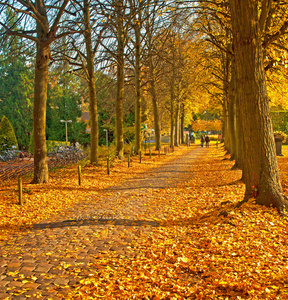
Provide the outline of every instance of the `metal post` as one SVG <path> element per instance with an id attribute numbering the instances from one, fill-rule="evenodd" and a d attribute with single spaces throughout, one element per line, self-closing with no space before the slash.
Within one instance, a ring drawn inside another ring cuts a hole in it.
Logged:
<path id="1" fill-rule="evenodd" d="M 66 143 L 68 143 L 68 138 L 67 127 L 67 123 L 71 123 L 73 121 L 71 120 L 60 120 L 60 122 L 64 122 L 65 124 L 66 138 Z"/>
<path id="2" fill-rule="evenodd" d="M 67 129 L 67 122 L 65 122 L 66 138 L 66 144 L 68 142 L 68 138 Z"/>
<path id="3" fill-rule="evenodd" d="M 103 130 L 106 132 L 106 146 L 108 149 L 108 130 L 106 129 Z"/>

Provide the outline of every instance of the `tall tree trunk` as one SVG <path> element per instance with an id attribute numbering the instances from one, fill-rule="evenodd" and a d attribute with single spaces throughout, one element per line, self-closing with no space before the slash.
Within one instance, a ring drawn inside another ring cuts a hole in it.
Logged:
<path id="1" fill-rule="evenodd" d="M 85 29 L 86 29 L 84 34 L 86 47 L 87 59 L 88 84 L 89 92 L 89 97 L 90 119 L 91 130 L 90 143 L 90 159 L 91 163 L 95 163 L 98 164 L 98 147 L 99 133 L 98 122 L 97 101 L 95 81 L 94 60 L 94 55 L 92 47 L 91 31 L 90 18 L 90 12 L 88 0 L 84 0 L 84 11 Z"/>
<path id="2" fill-rule="evenodd" d="M 256 203 L 268 206 L 272 205 L 277 207 L 280 212 L 284 207 L 288 208 L 288 202 L 284 198 L 279 176 L 274 138 L 270 113 L 264 69 L 261 37 L 259 25 L 258 8 L 258 1 L 254 0 L 230 0 L 232 27 L 234 39 L 235 64 L 236 68 L 237 86 L 243 123 L 243 149 L 244 167 L 246 191 L 244 201 L 252 197 L 256 197 Z"/>
<path id="3" fill-rule="evenodd" d="M 180 103 L 178 98 L 176 103 L 175 120 L 175 146 L 179 146 L 180 138 Z"/>
<path id="4" fill-rule="evenodd" d="M 116 1 L 116 15 L 117 15 L 116 19 L 118 27 L 117 28 L 117 43 L 118 41 L 117 50 L 117 87 L 116 106 L 115 104 L 116 112 L 116 156 L 121 159 L 123 158 L 123 149 L 124 145 L 123 130 L 123 112 L 124 90 L 124 33 L 123 22 L 124 16 L 123 9 L 123 0 L 118 0 L 120 1 Z"/>
<path id="5" fill-rule="evenodd" d="M 35 72 L 34 102 L 33 122 L 34 142 L 34 177 L 31 183 L 44 183 L 48 182 L 48 166 L 46 152 L 46 113 L 47 91 L 48 61 L 49 63 L 50 51 L 49 46 L 47 46 L 41 43 L 42 44 L 37 45 L 37 50 Z"/>
<path id="6" fill-rule="evenodd" d="M 136 25 L 134 23 L 135 29 L 135 61 L 136 59 L 135 66 L 135 90 L 136 94 L 135 113 L 135 151 L 138 155 L 141 149 L 141 90 L 140 92 L 141 86 L 140 82 L 141 68 L 140 64 L 141 54 L 141 43 L 140 22 L 139 20 L 135 20 Z"/>
<path id="7" fill-rule="evenodd" d="M 152 53 L 152 48 L 151 50 L 152 45 L 150 45 L 148 52 L 149 68 L 149 72 L 150 90 L 152 101 L 153 110 L 154 122 L 155 143 L 155 150 L 157 151 L 161 149 L 161 136 L 160 121 L 159 114 L 158 103 L 155 85 L 154 70 L 153 60 Z"/>
<path id="8" fill-rule="evenodd" d="M 224 127 L 224 131 L 223 135 L 225 136 L 224 142 L 225 140 L 225 147 L 228 152 L 231 153 L 231 142 L 232 144 L 231 137 L 231 131 L 230 114 L 229 116 L 231 104 L 229 98 L 229 82 L 230 58 L 228 54 L 224 54 L 222 59 L 223 71 L 223 101 Z"/>
<path id="9" fill-rule="evenodd" d="M 36 27 L 37 37 L 40 41 L 37 45 L 37 49 L 35 71 L 34 103 L 33 119 L 34 145 L 34 175 L 32 183 L 44 183 L 48 182 L 49 177 L 46 150 L 46 112 L 47 90 L 48 65 L 50 57 L 50 46 L 51 41 L 48 43 L 44 41 L 49 40 L 48 33 L 49 35 L 49 23 L 47 18 L 46 9 L 43 0 L 37 0 L 35 3 L 38 11 L 42 18 L 42 25 L 37 21 Z"/>
<path id="10" fill-rule="evenodd" d="M 228 136 L 227 138 L 228 132 L 227 134 L 228 130 L 227 126 L 228 122 L 228 114 L 227 103 L 227 99 L 224 92 L 222 104 L 223 117 L 222 120 L 222 134 L 224 138 L 224 144 L 226 149 L 228 149 L 227 146 L 226 140 L 229 140 Z"/>
<path id="11" fill-rule="evenodd" d="M 174 102 L 175 96 L 174 85 L 174 81 L 172 78 L 172 82 L 170 92 L 170 118 L 171 122 L 170 127 L 170 147 L 174 147 L 175 143 L 175 126 L 174 122 L 175 118 L 174 109 Z"/>
<path id="12" fill-rule="evenodd" d="M 229 151 L 231 155 L 231 160 L 235 160 L 236 152 L 235 148 L 236 146 L 236 142 L 235 113 L 235 91 L 233 87 L 234 82 L 235 78 L 233 78 L 233 74 L 234 76 L 236 75 L 232 73 L 228 91 L 228 120 L 229 140 Z"/>
<path id="13" fill-rule="evenodd" d="M 158 104 L 155 86 L 155 82 L 154 78 L 150 77 L 150 84 L 152 100 L 153 109 L 154 123 L 155 144 L 155 150 L 157 151 L 161 149 L 161 135 L 160 120 L 159 113 Z"/>
<path id="14" fill-rule="evenodd" d="M 231 76 L 230 87 L 229 87 L 231 98 L 233 97 L 234 106 L 235 132 L 235 138 L 233 139 L 235 154 L 235 163 L 232 169 L 243 169 L 243 142 L 242 144 L 243 137 L 243 133 L 241 117 L 239 106 L 240 105 L 239 100 L 239 98 L 237 94 L 237 86 L 235 70 L 235 59 L 233 58 L 231 62 Z"/>
<path id="15" fill-rule="evenodd" d="M 184 109 L 185 107 L 183 103 L 181 106 L 181 119 L 180 134 L 180 142 L 181 144 L 185 142 L 184 131 L 184 127 L 185 111 Z"/>

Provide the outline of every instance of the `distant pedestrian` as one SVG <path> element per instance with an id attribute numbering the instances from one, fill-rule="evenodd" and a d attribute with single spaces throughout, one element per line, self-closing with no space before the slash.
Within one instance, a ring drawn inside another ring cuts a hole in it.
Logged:
<path id="1" fill-rule="evenodd" d="M 208 135 L 205 137 L 206 148 L 207 147 L 209 147 L 210 139 Z"/>
<path id="2" fill-rule="evenodd" d="M 201 143 L 201 147 L 205 146 L 204 145 L 205 139 L 203 135 L 202 135 L 200 141 Z"/>

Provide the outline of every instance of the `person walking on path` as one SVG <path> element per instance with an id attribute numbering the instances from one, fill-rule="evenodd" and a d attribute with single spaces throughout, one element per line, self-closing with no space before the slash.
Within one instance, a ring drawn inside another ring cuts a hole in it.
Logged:
<path id="1" fill-rule="evenodd" d="M 205 137 L 206 148 L 207 147 L 209 147 L 210 139 L 208 135 Z"/>
<path id="2" fill-rule="evenodd" d="M 205 139 L 203 135 L 202 135 L 200 141 L 201 143 L 201 147 L 205 146 L 204 145 Z"/>

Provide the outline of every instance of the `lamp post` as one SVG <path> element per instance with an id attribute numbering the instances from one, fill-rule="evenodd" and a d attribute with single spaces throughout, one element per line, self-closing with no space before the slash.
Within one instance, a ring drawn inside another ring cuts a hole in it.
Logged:
<path id="1" fill-rule="evenodd" d="M 59 121 L 63 123 L 64 122 L 65 123 L 66 137 L 66 144 L 68 142 L 67 127 L 67 123 L 71 123 L 73 121 L 71 120 L 61 120 Z"/>
<path id="2" fill-rule="evenodd" d="M 106 129 L 103 130 L 106 132 L 106 146 L 108 149 L 108 130 Z"/>

